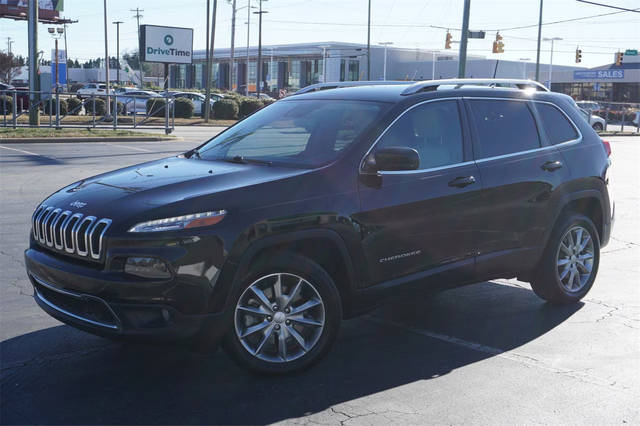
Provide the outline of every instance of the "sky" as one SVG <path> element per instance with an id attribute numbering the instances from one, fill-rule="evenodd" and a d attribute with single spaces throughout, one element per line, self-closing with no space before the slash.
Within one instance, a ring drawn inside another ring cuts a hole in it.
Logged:
<path id="1" fill-rule="evenodd" d="M 582 66 L 591 67 L 611 63 L 617 50 L 640 49 L 640 13 L 628 12 L 562 23 L 551 22 L 614 12 L 616 10 L 583 3 L 573 0 L 545 0 L 543 11 L 543 37 L 563 37 L 555 44 L 553 64 L 575 65 L 575 48 L 582 48 Z M 331 41 L 367 43 L 367 0 L 264 0 L 262 8 L 269 12 L 263 15 L 263 45 Z M 371 43 L 392 42 L 394 47 L 443 49 L 447 27 L 451 29 L 454 41 L 459 39 L 462 20 L 463 0 L 372 0 Z M 535 61 L 539 0 L 471 0 L 470 30 L 487 30 L 487 38 L 469 40 L 468 53 L 498 59 Z M 194 28 L 194 49 L 205 49 L 206 0 L 107 0 L 109 55 L 115 57 L 116 35 L 114 21 L 124 21 L 120 28 L 120 52 L 130 52 L 137 50 L 137 32 L 133 9 L 143 9 L 141 23 Z M 82 61 L 104 56 L 103 0 L 65 0 L 65 9 L 60 15 L 79 21 L 68 26 L 68 57 Z M 12 51 L 17 54 L 27 55 L 27 22 L 0 19 L 0 49 L 7 50 L 7 36 L 13 40 Z M 232 6 L 228 0 L 218 0 L 215 47 L 230 47 Z M 247 27 L 247 4 L 257 5 L 258 0 L 237 0 L 236 37 L 236 48 L 246 47 Z M 40 49 L 49 52 L 54 45 L 45 24 L 40 24 L 39 37 Z M 640 8 L 640 0 L 597 0 L 604 3 L 626 8 Z M 505 45 L 503 54 L 490 53 L 496 31 L 500 31 Z M 252 15 L 250 29 L 251 45 L 257 45 L 258 35 L 257 15 Z M 550 43 L 543 41 L 541 62 L 549 62 Z M 452 49 L 457 51 L 458 45 L 454 44 Z"/>

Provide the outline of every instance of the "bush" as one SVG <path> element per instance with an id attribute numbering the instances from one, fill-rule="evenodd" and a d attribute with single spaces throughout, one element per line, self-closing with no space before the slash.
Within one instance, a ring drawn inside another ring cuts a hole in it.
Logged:
<path id="1" fill-rule="evenodd" d="M 266 106 L 270 105 L 276 102 L 276 99 L 263 99 L 262 101 L 265 107 Z"/>
<path id="2" fill-rule="evenodd" d="M 214 118 L 221 119 L 235 119 L 238 117 L 239 109 L 238 103 L 235 100 L 226 98 L 216 102 L 213 106 Z"/>
<path id="3" fill-rule="evenodd" d="M 262 100 L 251 98 L 243 98 L 240 103 L 239 112 L 241 117 L 245 117 L 251 114 L 260 109 L 264 106 Z"/>
<path id="4" fill-rule="evenodd" d="M 67 105 L 69 113 L 70 114 L 74 115 L 78 115 L 81 111 L 80 105 L 82 104 L 82 101 L 77 98 L 73 97 L 71 97 L 67 99 Z"/>
<path id="5" fill-rule="evenodd" d="M 182 98 L 180 97 L 175 99 L 174 103 L 175 113 L 175 117 L 180 118 L 192 118 L 194 110 L 194 105 L 192 101 L 187 98 Z"/>
<path id="6" fill-rule="evenodd" d="M 93 115 L 94 103 L 95 101 L 95 115 L 100 116 L 104 116 L 106 111 L 106 101 L 101 98 L 94 98 L 92 99 L 88 98 L 84 100 L 84 107 L 87 115 Z"/>
<path id="7" fill-rule="evenodd" d="M 0 114 L 12 114 L 13 112 L 13 97 L 12 97 L 8 95 L 0 95 Z"/>
<path id="8" fill-rule="evenodd" d="M 157 97 L 149 98 L 146 102 L 146 110 L 148 115 L 155 117 L 165 117 L 165 105 L 166 103 L 165 98 Z"/>
<path id="9" fill-rule="evenodd" d="M 49 103 L 49 100 L 45 100 L 43 104 L 44 106 L 43 110 L 45 114 L 56 114 L 56 105 L 57 107 L 56 101 L 54 96 Z M 59 115 L 66 115 L 68 110 L 67 105 L 67 101 L 61 98 L 59 101 L 60 106 L 60 110 Z"/>

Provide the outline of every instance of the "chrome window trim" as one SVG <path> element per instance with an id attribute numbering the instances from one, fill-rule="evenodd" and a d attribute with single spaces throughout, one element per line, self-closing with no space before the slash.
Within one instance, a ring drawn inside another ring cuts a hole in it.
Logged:
<path id="1" fill-rule="evenodd" d="M 582 134 L 579 129 L 571 119 L 563 110 L 553 103 L 548 101 L 527 99 L 515 98 L 491 97 L 463 97 L 464 100 L 506 100 L 526 102 L 533 102 L 548 104 L 553 106 L 562 112 L 579 135 L 577 139 L 572 140 L 560 143 L 555 145 L 551 145 L 524 151 L 519 151 L 502 155 L 475 159 L 475 163 L 482 163 L 494 160 L 501 159 L 538 152 L 549 150 L 562 146 L 570 146 L 582 142 L 583 138 Z M 533 116 L 534 122 L 538 128 L 538 120 L 536 116 Z M 474 159 L 475 157 L 475 150 L 474 152 Z"/>
<path id="2" fill-rule="evenodd" d="M 95 222 L 91 228 L 87 233 L 89 242 L 88 249 L 90 254 L 92 258 L 96 259 L 100 259 L 102 253 L 103 245 L 103 239 L 106 232 L 110 226 L 113 220 L 104 218 Z M 94 253 L 93 244 L 92 240 L 93 234 L 97 228 L 102 223 L 106 224 L 104 228 L 100 233 L 98 241 L 98 250 L 97 254 Z"/>
<path id="3" fill-rule="evenodd" d="M 55 208 L 45 222 L 44 224 L 45 228 L 45 241 L 47 246 L 52 247 L 54 246 L 54 241 L 53 229 L 52 225 L 56 220 L 62 210 L 61 208 Z"/>
<path id="4" fill-rule="evenodd" d="M 87 216 L 78 221 L 74 226 L 72 230 L 72 236 L 75 243 L 75 251 L 78 255 L 82 256 L 86 256 L 89 252 L 88 239 L 88 232 L 97 218 L 94 216 Z M 81 250 L 80 248 L 78 236 L 80 228 L 88 221 L 89 223 L 86 230 L 83 233 L 84 243 L 84 250 Z"/>
<path id="5" fill-rule="evenodd" d="M 358 173 L 365 174 L 367 173 L 363 170 L 365 160 L 378 143 L 395 123 L 407 113 L 413 109 L 428 103 L 443 101 L 457 101 L 464 98 L 460 96 L 450 97 L 433 99 L 422 101 L 412 105 L 406 109 L 393 120 L 376 139 L 361 159 Z M 393 175 L 410 174 L 425 173 L 437 170 L 443 170 L 449 168 L 462 166 L 473 162 L 463 162 L 440 166 L 433 168 L 402 171 L 377 171 L 376 175 Z M 461 130 L 462 132 L 462 122 L 460 122 Z M 462 147 L 464 156 L 464 144 Z"/>
<path id="6" fill-rule="evenodd" d="M 103 300 L 97 297 L 91 296 L 90 299 L 99 301 L 104 304 L 113 317 L 116 324 L 110 324 L 98 321 L 92 320 L 70 312 L 58 306 L 47 299 L 34 287 L 35 295 L 44 303 L 51 308 L 63 314 L 80 321 L 86 322 L 93 325 L 104 327 L 115 330 L 119 329 L 118 324 L 118 318 L 110 306 Z M 52 291 L 81 300 L 87 298 L 80 294 L 79 294 L 56 288 L 35 275 L 30 274 L 31 277 L 41 285 Z"/>

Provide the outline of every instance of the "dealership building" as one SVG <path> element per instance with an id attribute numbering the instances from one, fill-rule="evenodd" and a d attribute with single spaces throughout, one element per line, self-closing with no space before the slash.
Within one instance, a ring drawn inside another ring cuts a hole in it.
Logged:
<path id="1" fill-rule="evenodd" d="M 314 83 L 337 81 L 378 80 L 393 80 L 416 80 L 453 78 L 457 76 L 458 64 L 457 51 L 400 48 L 371 45 L 371 75 L 367 76 L 367 49 L 365 44 L 333 42 L 277 45 L 263 45 L 262 50 L 262 91 L 275 94 L 283 88 L 290 92 Z M 552 65 L 551 70 L 552 90 L 572 95 L 577 99 L 623 102 L 640 102 L 640 56 L 624 55 L 622 65 L 611 64 L 589 69 L 583 67 Z M 213 62 L 212 79 L 214 87 L 244 91 L 247 86 L 250 92 L 256 92 L 258 47 L 237 48 L 234 53 L 235 73 L 231 78 L 230 49 L 215 49 Z M 468 55 L 466 77 L 485 78 L 535 78 L 535 63 L 503 60 L 476 55 Z M 205 50 L 194 50 L 192 64 L 172 65 L 170 69 L 170 86 L 174 88 L 203 88 L 205 80 Z M 549 78 L 549 64 L 540 64 L 540 80 L 545 83 Z"/>

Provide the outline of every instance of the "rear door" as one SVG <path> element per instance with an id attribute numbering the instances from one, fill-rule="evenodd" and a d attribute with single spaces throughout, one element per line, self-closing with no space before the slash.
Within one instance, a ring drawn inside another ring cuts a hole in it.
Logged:
<path id="1" fill-rule="evenodd" d="M 559 185 L 568 179 L 569 172 L 560 154 L 548 141 L 535 120 L 533 107 L 527 99 L 470 98 L 465 100 L 473 130 L 474 154 L 482 181 L 482 206 L 477 213 L 479 217 L 477 266 L 479 274 L 498 274 L 519 270 L 535 259 L 535 253 L 544 242 L 542 237 L 547 230 L 552 196 Z"/>
<path id="2" fill-rule="evenodd" d="M 477 167 L 472 160 L 467 128 L 462 111 L 462 102 L 456 99 L 442 99 L 415 105 L 406 111 L 386 130 L 372 149 L 370 156 L 378 149 L 393 147 L 407 147 L 415 149 L 420 155 L 419 169 L 408 171 L 380 171 L 377 176 L 361 176 L 359 187 L 361 211 L 356 218 L 362 230 L 362 244 L 373 284 L 420 272 L 426 272 L 425 276 L 442 272 L 454 279 L 469 275 L 473 271 L 474 243 L 474 214 L 481 187 Z"/>

